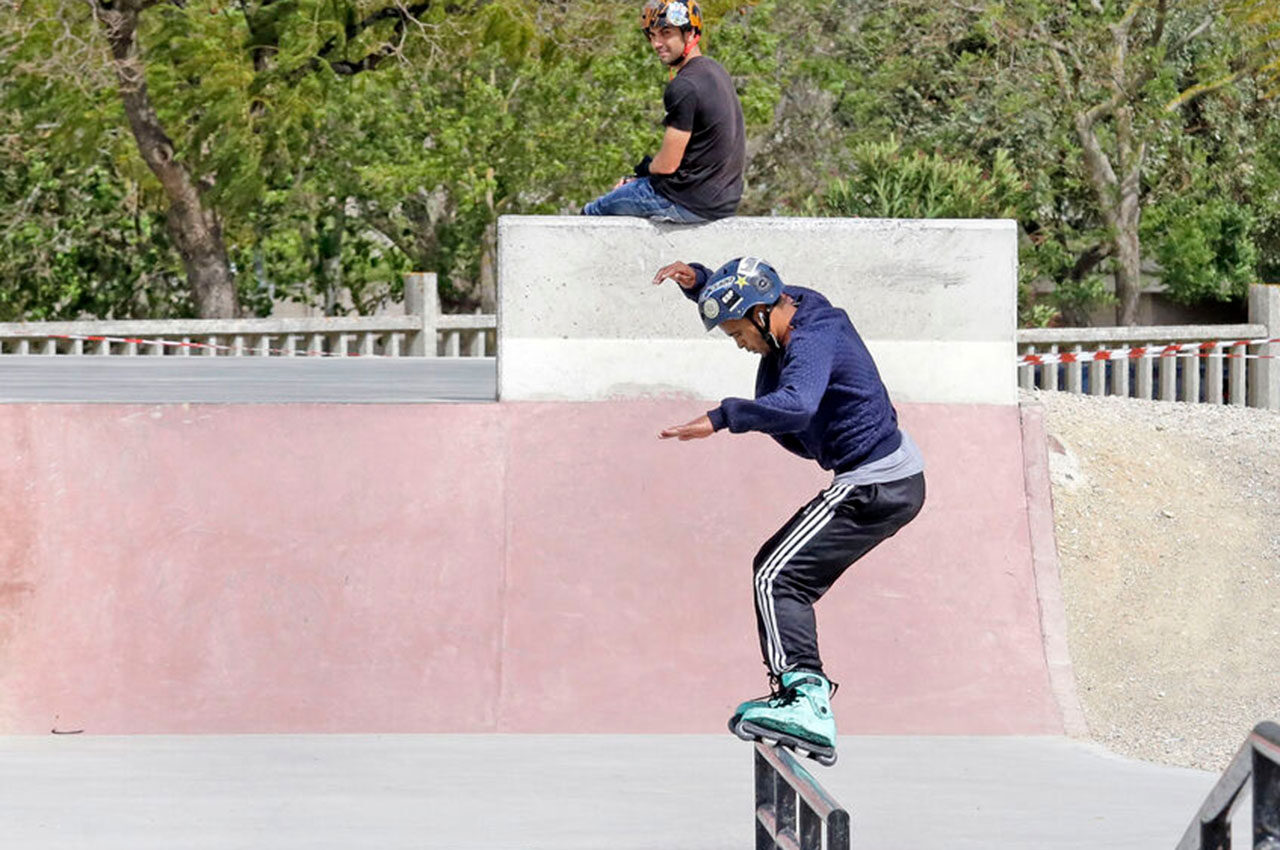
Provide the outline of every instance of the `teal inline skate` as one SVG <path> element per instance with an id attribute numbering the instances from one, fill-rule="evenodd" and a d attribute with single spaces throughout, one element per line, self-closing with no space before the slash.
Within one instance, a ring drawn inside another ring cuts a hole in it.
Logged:
<path id="1" fill-rule="evenodd" d="M 770 673 L 769 680 L 771 691 L 767 694 L 740 703 L 735 710 L 729 722 L 729 728 L 737 735 L 736 726 L 746 711 L 753 708 L 776 704 L 782 693 L 781 679 L 777 676 Z"/>
<path id="2" fill-rule="evenodd" d="M 730 730 L 741 739 L 751 741 L 764 741 L 798 751 L 826 766 L 836 763 L 836 726 L 829 699 L 836 688 L 821 674 L 809 671 L 789 671 L 782 674 L 779 689 L 769 696 L 747 701 L 739 705 L 729 723 Z"/>

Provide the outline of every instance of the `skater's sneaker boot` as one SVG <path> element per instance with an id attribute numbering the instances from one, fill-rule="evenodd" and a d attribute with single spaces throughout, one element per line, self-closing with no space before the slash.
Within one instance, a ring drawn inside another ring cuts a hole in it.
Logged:
<path id="1" fill-rule="evenodd" d="M 769 679 L 771 689 L 770 693 L 743 702 L 738 705 L 731 717 L 728 724 L 731 731 L 737 732 L 736 728 L 738 723 L 749 709 L 771 705 L 775 704 L 782 694 L 781 680 L 775 674 L 770 674 Z"/>
<path id="2" fill-rule="evenodd" d="M 808 671 L 789 671 L 781 677 L 782 693 L 768 703 L 746 707 L 737 725 L 739 730 L 786 744 L 793 742 L 802 747 L 810 745 L 818 750 L 834 752 L 836 741 L 836 724 L 830 705 L 832 685 L 822 674 Z"/>

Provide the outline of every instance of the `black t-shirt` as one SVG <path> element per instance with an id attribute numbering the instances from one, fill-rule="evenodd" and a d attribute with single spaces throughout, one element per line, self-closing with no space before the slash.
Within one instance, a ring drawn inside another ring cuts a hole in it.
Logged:
<path id="1" fill-rule="evenodd" d="M 716 219 L 733 216 L 742 195 L 742 178 L 745 156 L 745 131 L 742 109 L 730 77 L 721 65 L 708 57 L 698 56 L 689 60 L 664 91 L 665 126 L 692 133 L 678 169 L 670 175 L 651 174 L 651 182 L 655 190 L 664 197 L 707 219 Z"/>

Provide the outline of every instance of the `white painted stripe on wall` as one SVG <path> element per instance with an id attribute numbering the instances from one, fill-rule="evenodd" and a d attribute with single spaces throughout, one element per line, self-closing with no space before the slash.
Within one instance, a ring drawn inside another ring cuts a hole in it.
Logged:
<path id="1" fill-rule="evenodd" d="M 679 397 L 715 401 L 727 396 L 752 397 L 758 357 L 738 350 L 729 339 L 709 336 L 704 339 L 503 339 L 499 364 L 500 399 L 504 401 L 551 400 L 587 401 L 653 397 Z M 968 403 L 1014 405 L 1017 398 L 1014 342 L 949 342 L 870 340 L 866 342 L 895 403 Z M 991 379 L 994 374 L 1006 376 L 998 381 Z"/>

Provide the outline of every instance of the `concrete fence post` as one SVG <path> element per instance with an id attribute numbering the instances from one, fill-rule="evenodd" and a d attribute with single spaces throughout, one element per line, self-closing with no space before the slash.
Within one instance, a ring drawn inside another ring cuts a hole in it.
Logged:
<path id="1" fill-rule="evenodd" d="M 420 317 L 422 322 L 422 330 L 413 335 L 409 351 L 410 356 L 433 357 L 437 355 L 437 334 L 440 309 L 436 273 L 426 272 L 412 272 L 405 274 L 404 281 L 406 314 Z"/>
<path id="2" fill-rule="evenodd" d="M 1250 385 L 1248 402 L 1250 406 L 1275 410 L 1280 408 L 1280 358 L 1280 344 L 1273 343 L 1259 346 L 1258 354 L 1268 355 L 1273 359 L 1258 359 L 1253 368 L 1254 378 Z M 1251 285 L 1249 296 L 1248 315 L 1250 323 L 1263 325 L 1267 328 L 1266 339 L 1280 338 L 1280 285 L 1263 285 Z"/>

